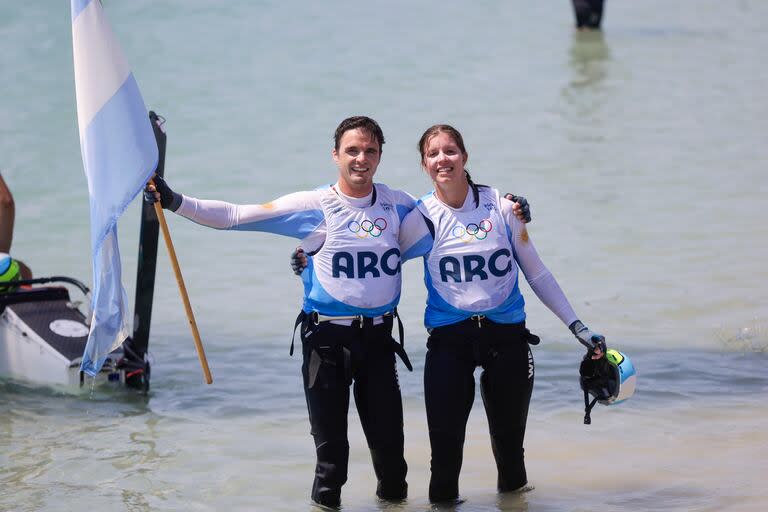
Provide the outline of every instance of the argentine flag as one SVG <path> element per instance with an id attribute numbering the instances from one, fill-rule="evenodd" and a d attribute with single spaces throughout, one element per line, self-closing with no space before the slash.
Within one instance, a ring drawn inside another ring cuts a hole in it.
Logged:
<path id="1" fill-rule="evenodd" d="M 104 14 L 100 0 L 71 0 L 74 70 L 80 143 L 83 162 L 89 190 L 91 226 L 91 246 L 93 262 L 93 281 L 92 316 L 88 341 L 82 359 L 81 370 L 93 377 L 99 372 L 108 354 L 120 345 L 129 334 L 126 309 L 127 297 L 121 281 L 121 264 L 117 236 L 117 221 L 128 205 L 143 188 L 158 164 L 158 150 L 146 108 L 136 82 Z"/>

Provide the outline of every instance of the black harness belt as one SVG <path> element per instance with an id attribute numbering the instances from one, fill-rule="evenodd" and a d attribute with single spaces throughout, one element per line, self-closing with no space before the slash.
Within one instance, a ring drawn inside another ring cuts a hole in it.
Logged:
<path id="1" fill-rule="evenodd" d="M 318 325 L 323 322 L 331 322 L 350 321 L 350 324 L 346 327 L 350 329 L 369 329 L 384 323 L 393 322 L 396 317 L 398 325 L 399 343 L 393 339 L 392 342 L 392 350 L 401 360 L 409 371 L 413 371 L 412 365 L 404 348 L 404 328 L 396 308 L 392 312 L 381 315 L 381 321 L 376 323 L 374 318 L 361 315 L 335 317 L 322 315 L 317 312 L 306 313 L 303 309 L 297 317 L 294 326 L 292 338 L 289 353 L 292 356 L 294 352 L 296 327 L 302 326 L 302 332 L 306 332 L 310 324 L 314 325 Z M 314 354 L 310 358 L 310 377 L 313 373 L 312 368 L 319 368 L 320 362 L 319 356 L 313 358 Z M 345 372 L 349 372 L 351 356 L 348 349 L 344 347 L 345 353 Z"/>

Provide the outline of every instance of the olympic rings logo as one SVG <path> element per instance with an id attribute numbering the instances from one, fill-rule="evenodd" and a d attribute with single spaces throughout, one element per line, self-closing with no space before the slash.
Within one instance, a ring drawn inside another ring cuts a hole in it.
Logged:
<path id="1" fill-rule="evenodd" d="M 461 239 L 464 243 L 468 243 L 474 240 L 484 240 L 493 227 L 492 222 L 488 219 L 484 219 L 479 224 L 471 223 L 464 227 L 460 225 L 455 226 L 451 232 L 454 238 Z"/>
<path id="2" fill-rule="evenodd" d="M 353 220 L 348 223 L 348 227 L 349 231 L 355 234 L 359 238 L 365 238 L 369 236 L 375 237 L 379 237 L 388 225 L 386 219 L 380 217 L 372 221 L 366 219 L 361 222 Z"/>

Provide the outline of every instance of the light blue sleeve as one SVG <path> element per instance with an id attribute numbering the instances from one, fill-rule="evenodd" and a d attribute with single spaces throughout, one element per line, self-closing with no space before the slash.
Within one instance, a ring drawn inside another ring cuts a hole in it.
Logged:
<path id="1" fill-rule="evenodd" d="M 403 191 L 397 190 L 392 190 L 396 195 L 396 210 L 398 214 L 399 218 L 402 224 L 405 217 L 415 208 L 416 204 L 416 199 L 408 193 Z"/>
<path id="2" fill-rule="evenodd" d="M 195 222 L 215 229 L 266 232 L 302 239 L 311 233 L 323 223 L 324 217 L 317 191 L 305 191 L 286 195 L 267 203 L 242 205 L 214 200 L 202 200 L 184 196 L 177 213 Z"/>
<path id="3" fill-rule="evenodd" d="M 414 208 L 406 215 L 401 224 L 399 236 L 399 240 L 402 262 L 421 256 L 428 254 L 432 249 L 434 240 L 433 235 L 422 213 L 418 208 Z"/>

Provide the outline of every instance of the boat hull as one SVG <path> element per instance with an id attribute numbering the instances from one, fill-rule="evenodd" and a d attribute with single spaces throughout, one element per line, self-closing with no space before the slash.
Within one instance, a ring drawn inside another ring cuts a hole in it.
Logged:
<path id="1" fill-rule="evenodd" d="M 70 302 L 67 290 L 62 287 L 46 287 L 20 291 L 2 296 L 0 303 L 0 377 L 53 386 L 80 386 L 85 381 L 79 369 L 89 330 L 85 316 Z M 124 372 L 116 367 L 122 356 L 122 351 L 118 350 L 110 355 L 102 370 L 96 378 L 97 383 L 110 382 L 117 384 L 124 383 Z"/>

